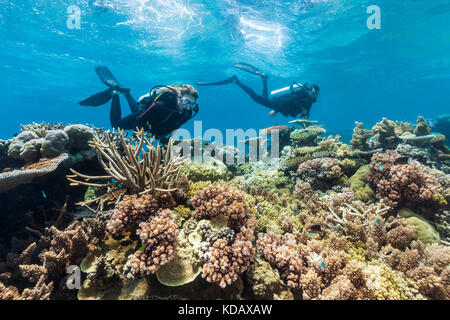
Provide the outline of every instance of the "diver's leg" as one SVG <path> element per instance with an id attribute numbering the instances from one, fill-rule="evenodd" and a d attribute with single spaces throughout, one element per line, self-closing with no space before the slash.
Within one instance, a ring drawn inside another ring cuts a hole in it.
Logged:
<path id="1" fill-rule="evenodd" d="M 273 104 L 271 100 L 266 97 L 258 95 L 254 90 L 244 84 L 237 78 L 236 79 L 236 84 L 250 96 L 256 103 L 260 104 L 269 108 L 273 108 Z"/>
<path id="2" fill-rule="evenodd" d="M 110 122 L 112 127 L 115 128 L 119 127 L 119 125 L 121 118 L 121 113 L 120 98 L 117 92 L 114 91 L 113 93 L 111 106 L 110 113 Z"/>
<path id="3" fill-rule="evenodd" d="M 266 76 L 267 77 L 263 77 L 263 97 L 267 99 L 268 99 L 269 95 L 268 90 L 268 77 Z"/>
<path id="4" fill-rule="evenodd" d="M 136 100 L 132 97 L 130 93 L 130 89 L 125 89 L 124 87 L 121 91 L 124 95 L 127 101 L 131 111 L 133 113 L 137 112 L 139 108 L 137 103 Z"/>

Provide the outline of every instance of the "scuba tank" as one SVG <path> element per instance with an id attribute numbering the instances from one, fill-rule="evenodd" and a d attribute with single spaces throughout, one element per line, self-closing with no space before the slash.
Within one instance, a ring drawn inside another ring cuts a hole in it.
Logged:
<path id="1" fill-rule="evenodd" d="M 305 86 L 301 84 L 298 84 L 294 83 L 293 85 L 276 90 L 272 91 L 270 94 L 272 98 L 279 97 L 284 95 L 290 92 L 294 93 L 295 92 L 303 89 Z"/>

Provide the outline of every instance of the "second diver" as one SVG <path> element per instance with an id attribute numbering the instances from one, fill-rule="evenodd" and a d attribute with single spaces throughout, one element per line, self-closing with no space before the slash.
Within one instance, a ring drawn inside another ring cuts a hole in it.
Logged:
<path id="1" fill-rule="evenodd" d="M 277 90 L 277 91 L 285 94 L 274 95 L 275 91 L 271 93 L 273 97 L 269 97 L 268 84 L 268 75 L 259 70 L 254 66 L 244 63 L 239 63 L 232 66 L 234 67 L 247 72 L 260 76 L 263 81 L 263 91 L 262 95 L 258 95 L 255 91 L 240 81 L 236 75 L 223 81 L 215 82 L 198 82 L 195 84 L 202 86 L 209 86 L 224 85 L 234 83 L 242 89 L 257 103 L 273 110 L 269 114 L 272 118 L 276 113 L 280 113 L 287 117 L 289 116 L 294 118 L 298 116 L 308 118 L 312 104 L 316 102 L 320 90 L 317 85 L 301 84 L 294 84 L 287 88 L 289 90 Z"/>

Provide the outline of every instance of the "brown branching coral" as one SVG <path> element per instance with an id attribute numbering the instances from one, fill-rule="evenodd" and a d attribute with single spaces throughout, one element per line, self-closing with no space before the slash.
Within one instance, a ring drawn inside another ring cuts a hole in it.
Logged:
<path id="1" fill-rule="evenodd" d="M 415 161 L 411 163 L 404 163 L 402 156 L 395 151 L 389 150 L 385 153 L 378 153 L 373 156 L 369 165 L 370 171 L 367 176 L 368 180 L 376 187 L 376 198 L 383 199 L 391 206 L 395 207 L 401 204 L 412 202 L 418 202 L 430 199 L 439 187 L 437 179 L 424 171 L 421 164 Z"/>
<path id="2" fill-rule="evenodd" d="M 224 232 L 219 232 L 215 234 L 208 232 L 209 236 L 216 240 L 209 246 L 207 246 L 205 256 L 207 261 L 203 266 L 202 277 L 208 281 L 215 283 L 223 288 L 231 284 L 238 279 L 239 275 L 246 271 L 254 260 L 255 250 L 252 244 L 255 239 L 254 233 L 257 223 L 256 219 L 250 217 L 245 197 L 245 193 L 227 185 L 213 185 L 203 189 L 201 193 L 194 196 L 191 200 L 196 212 L 196 218 L 208 217 L 212 218 L 222 215 L 228 218 L 228 224 L 231 229 L 227 228 L 223 229 Z"/>
<path id="3" fill-rule="evenodd" d="M 167 263 L 173 258 L 179 230 L 177 225 L 171 216 L 171 211 L 167 209 L 160 211 L 147 222 L 143 222 L 139 224 L 139 228 L 136 232 L 142 243 L 143 247 L 130 257 L 124 267 L 124 274 L 131 278 L 137 275 L 145 276 L 155 273 L 159 268 Z"/>
<path id="4" fill-rule="evenodd" d="M 169 193 L 159 192 L 154 192 L 154 193 L 145 194 L 141 196 L 135 195 L 125 195 L 122 200 L 116 208 L 112 216 L 108 221 L 106 227 L 109 233 L 115 235 L 119 235 L 124 232 L 129 232 L 134 233 L 141 222 L 148 221 L 149 218 L 157 213 L 161 209 L 173 209 L 177 205 Z"/>
<path id="5" fill-rule="evenodd" d="M 159 142 L 155 148 L 155 144 L 154 138 L 150 141 L 146 138 L 143 128 L 135 132 L 138 139 L 137 144 L 133 144 L 130 140 L 125 138 L 123 129 L 116 134 L 123 152 L 122 154 L 114 140 L 115 133 L 106 132 L 104 136 L 104 141 L 97 135 L 95 135 L 92 145 L 97 151 L 98 159 L 99 162 L 106 172 L 106 176 L 88 176 L 71 169 L 73 175 L 66 176 L 73 186 L 86 186 L 102 188 L 107 188 L 109 193 L 115 191 L 119 185 L 125 187 L 124 193 L 127 191 L 140 194 L 144 194 L 155 191 L 164 192 L 171 192 L 177 189 L 172 187 L 177 176 L 178 170 L 184 162 L 173 153 L 173 141 L 170 139 L 166 149 L 160 147 Z M 103 196 L 89 202 L 97 202 L 102 203 Z M 100 209 L 95 210 L 91 210 L 96 212 Z M 81 203 L 87 206 L 87 203 Z"/>
<path id="6" fill-rule="evenodd" d="M 246 271 L 254 260 L 255 252 L 255 248 L 253 248 L 252 243 L 255 239 L 252 228 L 247 226 L 242 226 L 231 245 L 228 242 L 225 238 L 218 238 L 213 244 L 210 253 L 209 252 L 210 257 L 209 261 L 203 265 L 202 277 L 206 279 L 209 282 L 216 283 L 222 288 L 224 288 L 237 280 L 239 275 Z"/>
<path id="7" fill-rule="evenodd" d="M 296 240 L 294 234 L 286 234 L 282 236 L 270 232 L 263 235 L 260 235 L 257 240 L 257 250 L 269 263 L 279 268 L 282 272 L 281 278 L 285 280 L 287 285 L 291 288 L 297 289 L 301 287 L 300 277 L 303 270 L 303 260 Z"/>
<path id="8" fill-rule="evenodd" d="M 0 265 L 1 279 L 4 283 L 3 288 L 0 284 L 0 290 L 12 299 L 40 299 L 59 298 L 72 298 L 75 293 L 69 290 L 66 285 L 67 271 L 68 267 L 72 265 L 79 265 L 89 251 L 89 238 L 81 227 L 79 223 L 75 222 L 64 230 L 59 230 L 53 226 L 46 230 L 46 234 L 40 238 L 40 253 L 35 255 L 38 244 L 34 242 L 29 245 L 20 253 L 9 253 L 6 262 Z M 23 290 L 21 294 L 14 286 L 19 284 L 18 288 L 26 286 L 25 282 L 33 283 L 35 287 L 28 287 Z M 14 296 L 14 291 L 18 294 Z"/>
<path id="9" fill-rule="evenodd" d="M 383 251 L 383 260 L 395 270 L 402 272 L 410 279 L 416 282 L 419 292 L 426 297 L 433 299 L 439 299 L 446 300 L 450 299 L 450 285 L 448 276 L 450 261 L 450 247 L 437 244 L 432 244 L 425 247 L 420 241 L 415 241 L 404 251 L 387 246 Z"/>
<path id="10" fill-rule="evenodd" d="M 245 199 L 245 194 L 244 192 L 227 185 L 211 185 L 211 186 L 204 188 L 202 192 L 191 199 L 193 205 L 196 210 L 196 218 L 207 217 L 212 218 L 221 215 L 227 216 L 232 226 L 236 226 L 238 230 L 239 227 L 245 224 L 245 220 L 249 218 L 248 209 Z"/>
<path id="11" fill-rule="evenodd" d="M 343 174 L 342 170 L 338 165 L 336 159 L 332 158 L 318 158 L 309 160 L 301 164 L 298 168 L 297 172 L 301 181 L 311 184 L 309 185 L 314 189 L 324 189 L 328 188 L 330 183 L 339 179 Z"/>
<path id="12" fill-rule="evenodd" d="M 355 149 L 361 150 L 364 151 L 368 149 L 369 147 L 368 141 L 372 134 L 371 130 L 365 129 L 363 127 L 363 123 L 359 122 L 355 122 L 355 127 L 353 131 L 353 134 L 352 139 L 350 142 L 351 146 Z"/>

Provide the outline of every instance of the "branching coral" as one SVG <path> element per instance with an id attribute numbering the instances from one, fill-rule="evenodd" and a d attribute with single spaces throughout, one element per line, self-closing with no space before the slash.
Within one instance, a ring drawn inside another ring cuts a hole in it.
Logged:
<path id="1" fill-rule="evenodd" d="M 226 238 L 219 238 L 214 242 L 210 251 L 208 254 L 210 258 L 203 266 L 202 277 L 206 279 L 209 282 L 216 283 L 222 288 L 224 288 L 237 280 L 239 275 L 246 271 L 254 260 L 255 250 L 252 245 L 255 238 L 253 234 L 253 229 L 247 226 L 243 226 L 230 245 Z"/>
<path id="2" fill-rule="evenodd" d="M 395 207 L 401 204 L 412 202 L 418 202 L 430 199 L 437 190 L 439 186 L 436 178 L 425 172 L 421 165 L 417 162 L 408 163 L 404 163 L 401 156 L 395 151 L 388 150 L 386 153 L 378 153 L 373 156 L 369 167 L 370 171 L 367 176 L 368 180 L 375 186 L 377 198 L 384 199 L 390 205 Z"/>
<path id="3" fill-rule="evenodd" d="M 158 142 L 155 149 L 154 142 L 154 138 L 150 141 L 146 138 L 143 128 L 135 133 L 138 139 L 137 144 L 133 145 L 131 141 L 125 138 L 123 130 L 119 130 L 117 137 L 123 150 L 123 156 L 114 140 L 115 133 L 106 132 L 104 136 L 105 142 L 97 135 L 94 136 L 92 146 L 96 148 L 99 162 L 106 172 L 106 176 L 88 176 L 71 169 L 73 175 L 66 176 L 73 186 L 88 186 L 108 189 L 107 194 L 113 192 L 119 184 L 127 190 L 135 193 L 144 194 L 155 191 L 164 192 L 171 192 L 177 190 L 172 186 L 177 176 L 177 172 L 184 161 L 174 155 L 173 148 L 173 141 L 169 140 L 167 149 L 161 148 Z M 85 203 L 81 203 L 89 208 L 88 204 L 98 202 L 102 206 L 106 195 L 104 195 Z M 95 210 L 90 209 L 95 212 L 99 212 L 100 206 Z M 105 184 L 100 181 L 107 181 Z"/>
<path id="4" fill-rule="evenodd" d="M 213 185 L 203 189 L 203 191 L 199 194 L 194 196 L 191 200 L 193 205 L 196 210 L 196 218 L 207 217 L 215 217 L 221 214 L 228 217 L 232 226 L 238 228 L 243 225 L 244 225 L 249 216 L 244 192 L 236 189 L 227 185 Z"/>
<path id="5" fill-rule="evenodd" d="M 330 182 L 336 181 L 338 179 L 343 175 L 341 168 L 338 165 L 336 160 L 332 158 L 317 158 L 305 162 L 301 164 L 298 168 L 298 172 L 300 180 L 309 183 L 313 189 L 323 189 L 328 188 Z"/>
<path id="6" fill-rule="evenodd" d="M 368 149 L 369 147 L 368 141 L 371 136 L 372 136 L 372 132 L 370 130 L 366 129 L 363 128 L 363 123 L 359 122 L 355 122 L 355 127 L 353 131 L 353 134 L 352 139 L 350 142 L 351 146 L 356 149 L 364 151 Z"/>
<path id="7" fill-rule="evenodd" d="M 145 222 L 154 215 L 161 209 L 173 209 L 176 204 L 170 194 L 161 192 L 156 192 L 152 194 L 145 194 L 141 196 L 135 195 L 125 195 L 122 200 L 116 208 L 112 216 L 108 221 L 106 227 L 109 232 L 114 235 L 119 235 L 125 232 L 129 232 L 134 233 L 138 227 L 140 223 Z"/>
<path id="8" fill-rule="evenodd" d="M 179 230 L 171 215 L 171 211 L 167 209 L 160 211 L 147 222 L 141 222 L 136 233 L 139 237 L 143 246 L 135 254 L 130 256 L 124 267 L 124 273 L 131 279 L 137 275 L 145 276 L 155 273 L 159 268 L 167 263 L 173 258 Z"/>
<path id="9" fill-rule="evenodd" d="M 231 229 L 227 228 L 224 230 L 229 230 L 221 235 L 222 232 L 207 236 L 205 240 L 210 239 L 210 240 L 217 239 L 211 244 L 206 243 L 205 253 L 204 257 L 207 261 L 203 266 L 202 276 L 209 282 L 216 283 L 223 288 L 237 280 L 238 276 L 248 269 L 254 259 L 255 251 L 252 244 L 254 240 L 254 233 L 257 223 L 256 219 L 250 218 L 244 192 L 233 188 L 227 185 L 216 185 L 205 188 L 202 192 L 191 199 L 193 205 L 196 210 L 196 218 L 208 217 L 213 218 L 223 214 L 228 220 L 228 224 Z"/>

